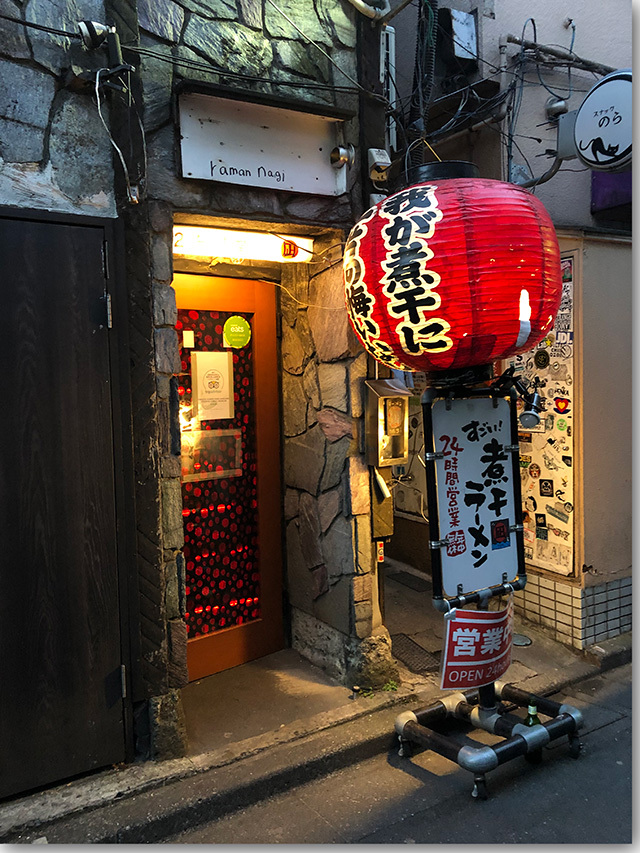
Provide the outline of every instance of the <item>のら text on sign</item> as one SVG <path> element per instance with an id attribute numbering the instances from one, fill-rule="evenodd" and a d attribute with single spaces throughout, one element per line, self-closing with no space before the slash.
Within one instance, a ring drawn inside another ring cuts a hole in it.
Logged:
<path id="1" fill-rule="evenodd" d="M 487 588 L 516 578 L 518 570 L 518 551 L 515 533 L 515 491 L 511 435 L 510 406 L 505 398 L 476 397 L 450 399 L 448 409 L 445 400 L 436 400 L 432 407 L 432 413 L 440 539 L 446 543 L 441 547 L 442 583 L 445 594 L 451 596 Z"/>
<path id="2" fill-rule="evenodd" d="M 468 689 L 486 685 L 496 680 L 507 670 L 511 662 L 513 610 L 513 596 L 511 596 L 507 607 L 499 611 L 478 611 L 456 610 L 453 618 L 446 619 L 446 632 L 441 677 L 441 689 Z"/>

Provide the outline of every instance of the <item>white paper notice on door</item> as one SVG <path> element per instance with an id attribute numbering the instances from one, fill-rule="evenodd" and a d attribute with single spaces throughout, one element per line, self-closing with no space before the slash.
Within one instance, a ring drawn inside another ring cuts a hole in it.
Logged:
<path id="1" fill-rule="evenodd" d="M 192 401 L 194 417 L 198 420 L 228 419 L 234 417 L 233 356 L 231 351 L 211 352 L 192 351 L 191 356 Z"/>

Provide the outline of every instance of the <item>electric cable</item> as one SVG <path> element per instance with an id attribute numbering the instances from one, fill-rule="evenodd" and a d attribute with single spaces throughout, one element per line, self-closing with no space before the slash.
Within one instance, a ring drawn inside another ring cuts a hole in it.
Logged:
<path id="1" fill-rule="evenodd" d="M 132 190 L 129 173 L 123 153 L 111 135 L 109 128 L 103 116 L 101 108 L 99 87 L 100 83 L 100 75 L 109 69 L 97 69 L 95 81 L 95 93 L 97 104 L 97 109 L 100 120 L 114 149 L 117 153 L 122 166 L 126 185 L 128 198 L 130 202 L 134 203 L 139 201 Z"/>
<path id="2" fill-rule="evenodd" d="M 58 35 L 73 39 L 81 40 L 82 36 L 79 33 L 62 30 L 33 22 L 24 20 L 0 13 L 0 19 L 6 20 L 27 27 L 46 32 L 51 34 Z"/>
<path id="3" fill-rule="evenodd" d="M 202 62 L 188 58 L 169 56 L 149 48 L 123 44 L 123 49 L 128 50 L 143 56 L 147 56 L 174 65 L 182 65 L 193 68 L 194 70 L 207 71 L 218 76 L 247 81 L 254 83 L 265 83 L 275 86 L 282 86 L 309 89 L 319 89 L 340 92 L 346 94 L 356 94 L 358 90 L 351 87 L 317 83 L 309 83 L 302 81 L 273 80 L 269 78 L 253 75 L 249 75 L 214 66 L 210 63 L 203 60 Z M 377 94 L 375 97 L 380 98 Z"/>
<path id="4" fill-rule="evenodd" d="M 288 22 L 307 42 L 315 47 L 335 68 L 355 86 L 357 90 L 371 97 L 386 101 L 386 99 L 378 95 L 367 90 L 361 86 L 359 82 L 352 77 L 338 65 L 332 57 L 316 42 L 307 35 L 273 0 L 266 0 L 281 16 L 285 18 Z"/>
<path id="5" fill-rule="evenodd" d="M 554 97 L 561 98 L 561 96 L 554 91 L 543 81 L 540 70 L 540 64 L 537 63 L 536 66 L 538 78 L 542 86 Z M 569 49 L 569 53 L 573 55 L 573 46 L 575 41 L 576 29 L 575 23 L 571 20 L 570 25 L 572 28 L 572 35 Z M 571 97 L 572 92 L 571 65 L 567 63 L 567 72 L 569 88 L 569 95 L 566 97 Z M 561 45 L 555 45 L 561 47 Z M 549 46 L 554 46 L 553 44 Z"/>

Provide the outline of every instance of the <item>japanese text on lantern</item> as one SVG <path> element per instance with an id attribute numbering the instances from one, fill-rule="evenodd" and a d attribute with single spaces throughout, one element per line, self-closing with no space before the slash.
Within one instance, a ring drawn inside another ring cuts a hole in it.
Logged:
<path id="1" fill-rule="evenodd" d="M 436 289 L 441 281 L 439 274 L 427 268 L 428 262 L 435 256 L 427 241 L 435 235 L 436 224 L 444 217 L 437 203 L 434 186 L 424 185 L 401 191 L 368 212 L 353 228 L 346 246 L 344 260 L 345 290 L 348 309 L 356 330 L 363 340 L 369 352 L 377 359 L 393 367 L 405 370 L 405 366 L 394 352 L 393 344 L 399 342 L 403 352 L 412 356 L 430 352 L 444 352 L 452 347 L 453 342 L 447 333 L 452 329 L 448 321 L 432 314 L 441 307 L 441 298 Z M 380 243 L 384 249 L 381 258 L 362 250 L 363 243 L 370 248 L 372 243 L 370 230 L 380 228 L 380 222 L 385 222 L 379 233 Z M 381 324 L 388 323 L 389 317 L 393 324 L 393 341 L 383 340 L 389 329 L 381 330 Z M 381 291 L 373 291 L 380 285 Z"/>
<path id="2" fill-rule="evenodd" d="M 356 329 L 367 345 L 368 350 L 377 359 L 393 367 L 404 369 L 404 365 L 397 360 L 390 345 L 380 339 L 380 327 L 372 316 L 376 301 L 374 294 L 368 289 L 366 279 L 366 265 L 360 251 L 361 243 L 368 232 L 367 223 L 371 221 L 375 215 L 375 208 L 371 208 L 351 231 L 345 250 L 343 265 L 347 306 Z"/>
<path id="3" fill-rule="evenodd" d="M 397 193 L 380 206 L 379 215 L 388 220 L 381 232 L 386 254 L 381 264 L 384 274 L 381 279 L 382 289 L 388 300 L 387 311 L 392 320 L 399 320 L 395 330 L 402 347 L 407 354 L 416 355 L 424 351 L 445 351 L 453 345 L 446 333 L 451 329 L 449 322 L 431 315 L 441 306 L 441 297 L 436 290 L 442 278 L 434 271 L 427 269 L 427 263 L 435 256 L 428 243 L 435 233 L 436 223 L 443 218 L 432 186 L 419 186 Z"/>

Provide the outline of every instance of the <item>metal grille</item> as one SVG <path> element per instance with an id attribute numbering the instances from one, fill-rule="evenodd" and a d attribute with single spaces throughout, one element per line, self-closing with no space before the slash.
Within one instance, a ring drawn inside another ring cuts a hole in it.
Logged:
<path id="1" fill-rule="evenodd" d="M 409 670 L 415 673 L 434 672 L 438 671 L 440 664 L 440 652 L 437 656 L 427 651 L 405 634 L 397 634 L 391 636 L 392 644 L 392 655 L 406 665 Z"/>

